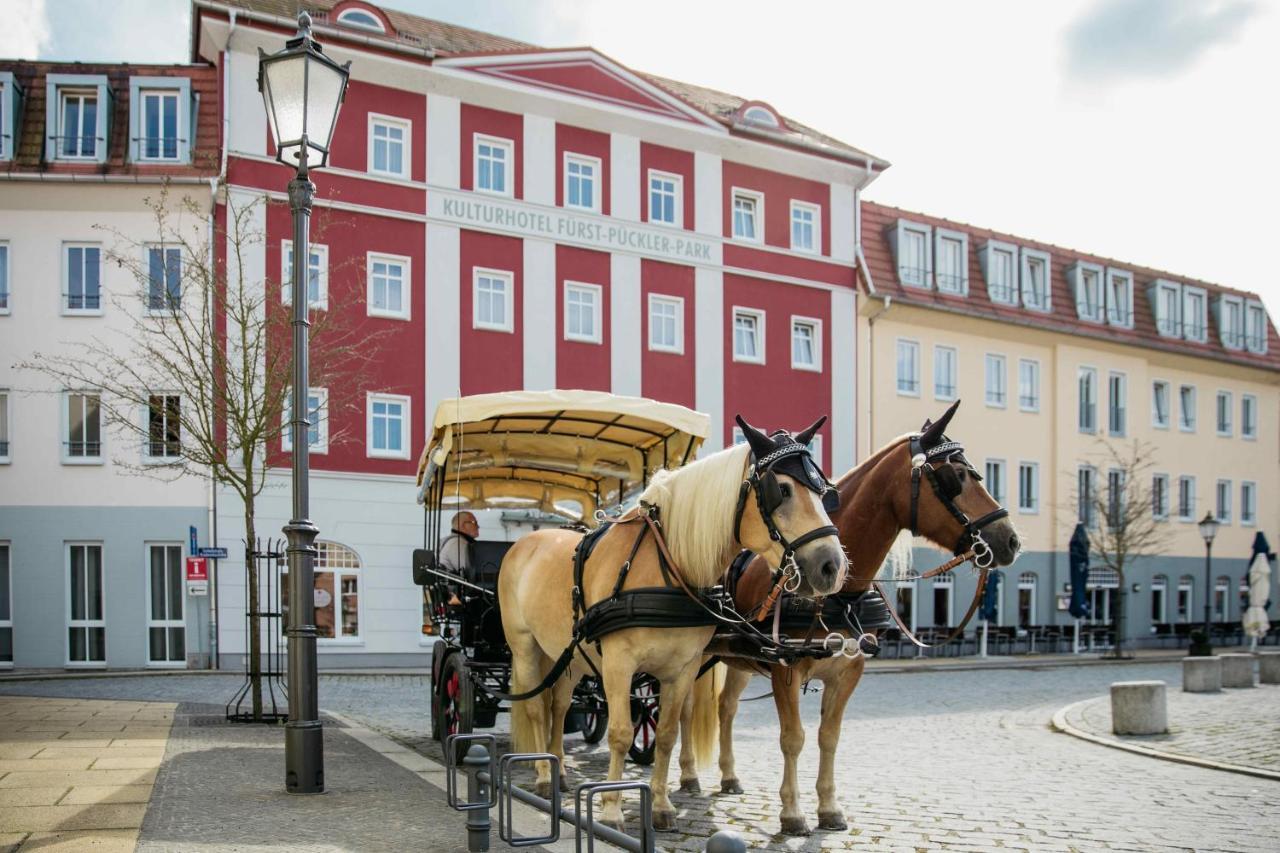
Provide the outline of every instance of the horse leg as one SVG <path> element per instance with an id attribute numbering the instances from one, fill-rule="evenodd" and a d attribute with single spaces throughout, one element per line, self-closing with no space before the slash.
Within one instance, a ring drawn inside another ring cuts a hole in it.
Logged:
<path id="1" fill-rule="evenodd" d="M 668 794 L 669 763 L 683 713 L 671 713 L 678 708 L 683 710 L 700 665 L 700 657 L 695 657 L 675 678 L 662 681 L 659 702 L 659 717 L 656 735 L 655 756 L 650 782 L 653 798 L 653 824 L 655 830 L 667 831 L 675 829 L 676 813 Z"/>
<path id="2" fill-rule="evenodd" d="M 686 793 L 697 794 L 701 793 L 697 770 L 697 762 L 693 745 L 693 691 L 690 691 L 683 704 L 680 719 L 680 750 L 679 754 L 680 776 L 680 791 Z"/>
<path id="3" fill-rule="evenodd" d="M 545 752 L 547 744 L 549 702 L 545 691 L 526 700 L 512 703 L 512 722 L 513 748 L 518 752 Z M 519 693 L 532 688 L 540 683 L 550 665 L 546 656 L 538 646 L 532 634 L 522 633 L 507 637 L 512 653 L 512 666 L 511 689 L 513 693 Z M 550 793 L 550 762 L 536 762 L 536 776 L 535 791 L 539 796 L 548 797 Z"/>
<path id="4" fill-rule="evenodd" d="M 751 678 L 752 673 L 729 666 L 726 676 L 724 688 L 719 701 L 719 765 L 721 772 L 721 794 L 742 794 L 743 790 L 737 777 L 732 744 L 732 727 L 738 708 L 740 698 Z"/>
<path id="5" fill-rule="evenodd" d="M 824 688 L 821 705 L 821 721 L 819 731 L 820 760 L 817 784 L 819 829 L 847 830 L 847 824 L 835 794 L 836 790 L 834 775 L 836 754 L 839 742 L 843 717 L 847 703 L 860 679 L 865 666 L 865 659 L 859 658 L 849 663 L 841 665 L 833 678 L 824 681 Z"/>
<path id="6" fill-rule="evenodd" d="M 623 766 L 635 735 L 631 717 L 631 687 L 636 665 L 630 658 L 620 655 L 606 655 L 602 663 L 601 672 L 608 711 L 608 739 L 610 751 L 610 759 L 607 781 L 618 781 L 622 779 Z M 603 807 L 599 817 L 600 822 L 621 832 L 626 831 L 618 793 L 606 793 L 601 796 Z M 616 658 L 625 658 L 620 663 Z"/>
<path id="7" fill-rule="evenodd" d="M 782 805 L 780 820 L 782 832 L 788 835 L 808 835 L 810 831 L 798 805 L 797 778 L 797 761 L 804 744 L 805 736 L 798 707 L 802 677 L 791 668 L 774 666 L 772 677 L 773 693 L 780 724 L 780 744 L 784 761 L 783 782 L 779 792 Z"/>
<path id="8" fill-rule="evenodd" d="M 567 714 L 572 703 L 574 688 L 578 679 L 575 673 L 570 673 L 568 678 L 561 677 L 551 689 L 550 735 L 548 751 L 560 760 L 560 787 L 562 791 L 567 790 L 567 772 L 564 748 L 564 727 Z"/>

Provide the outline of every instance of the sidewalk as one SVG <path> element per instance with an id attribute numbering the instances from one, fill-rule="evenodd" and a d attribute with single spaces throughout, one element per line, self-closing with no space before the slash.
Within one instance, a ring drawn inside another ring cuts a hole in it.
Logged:
<path id="1" fill-rule="evenodd" d="M 1262 685 L 1252 688 L 1226 689 L 1218 693 L 1183 693 L 1180 683 L 1169 683 L 1166 692 L 1169 732 L 1163 735 L 1135 736 L 1118 736 L 1113 733 L 1109 695 L 1078 702 L 1059 711 L 1054 718 L 1054 726 L 1065 733 L 1106 745 L 1159 758 L 1280 781 L 1280 727 L 1275 724 L 1280 708 L 1280 685 Z"/>

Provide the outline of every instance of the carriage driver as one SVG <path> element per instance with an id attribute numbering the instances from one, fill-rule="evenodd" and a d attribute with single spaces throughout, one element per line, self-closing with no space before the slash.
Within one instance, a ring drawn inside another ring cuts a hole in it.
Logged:
<path id="1" fill-rule="evenodd" d="M 465 579 L 470 579 L 470 544 L 475 542 L 479 533 L 478 521 L 471 512 L 462 511 L 455 514 L 451 521 L 451 534 L 440 543 L 438 561 L 439 565 Z M 451 585 L 449 605 L 461 605 L 457 588 Z"/>

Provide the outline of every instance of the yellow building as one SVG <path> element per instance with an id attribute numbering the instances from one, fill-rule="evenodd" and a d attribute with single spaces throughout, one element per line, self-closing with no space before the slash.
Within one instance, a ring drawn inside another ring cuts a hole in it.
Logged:
<path id="1" fill-rule="evenodd" d="M 964 401 L 951 429 L 995 496 L 1008 507 L 1025 543 L 1022 558 L 1003 573 L 1000 624 L 1013 630 L 1071 623 L 1064 606 L 1069 577 L 1066 547 L 1077 523 L 1102 524 L 1088 496 L 1119 494 L 1123 478 L 1107 446 L 1131 453 L 1134 440 L 1150 443 L 1153 465 L 1146 475 L 1160 537 L 1159 554 L 1136 562 L 1126 573 L 1126 637 L 1143 642 L 1205 620 L 1205 545 L 1196 524 L 1208 511 L 1219 519 L 1211 572 L 1213 622 L 1239 622 L 1245 605 L 1241 588 L 1256 533 L 1263 530 L 1274 543 L 1280 487 L 1277 418 L 1280 408 L 1280 345 L 1261 301 L 1252 294 L 916 213 L 864 202 L 860 208 L 866 294 L 859 311 L 860 457 L 945 410 L 956 398 Z M 917 627 L 956 624 L 973 593 L 974 579 L 962 571 L 952 587 L 906 590 L 899 596 Z M 1090 580 L 1091 622 L 1108 625 L 1119 602 L 1115 574 L 1094 568 Z M 936 558 L 917 552 L 921 567 Z"/>

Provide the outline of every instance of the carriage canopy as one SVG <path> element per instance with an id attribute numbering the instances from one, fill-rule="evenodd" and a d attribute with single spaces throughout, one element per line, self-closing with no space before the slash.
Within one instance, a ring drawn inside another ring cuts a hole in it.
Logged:
<path id="1" fill-rule="evenodd" d="M 641 490 L 655 472 L 691 461 L 709 431 L 709 416 L 678 405 L 594 391 L 553 390 L 501 392 L 443 400 L 437 408 L 429 441 L 420 458 L 418 473 L 418 501 L 433 510 L 450 510 L 499 508 L 536 510 L 592 524 L 595 509 L 616 505 Z"/>

